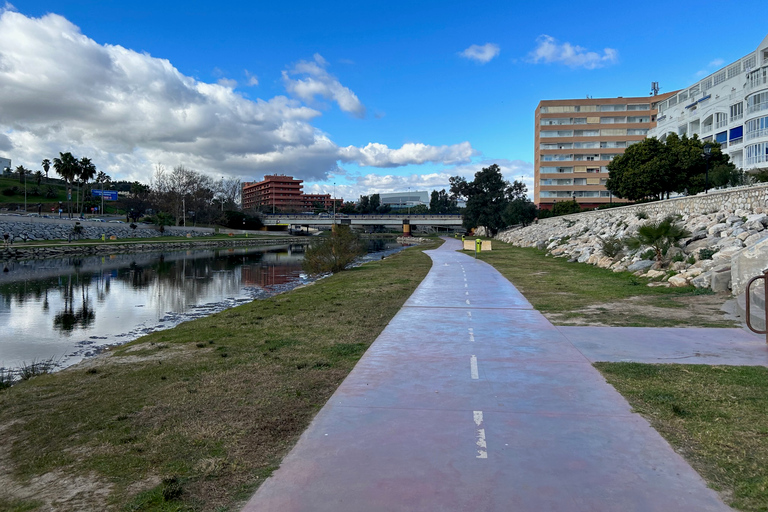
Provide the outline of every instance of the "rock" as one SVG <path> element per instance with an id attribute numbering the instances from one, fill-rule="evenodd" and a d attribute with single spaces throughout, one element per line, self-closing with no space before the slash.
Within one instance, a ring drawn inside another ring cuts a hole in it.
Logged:
<path id="1" fill-rule="evenodd" d="M 691 279 L 691 283 L 694 287 L 699 288 L 709 288 L 711 281 L 711 272 L 703 272 L 703 273 Z"/>
<path id="2" fill-rule="evenodd" d="M 744 240 L 744 245 L 748 247 L 754 245 L 766 237 L 767 236 L 763 233 L 757 233 L 753 235 L 751 235 Z"/>
<path id="3" fill-rule="evenodd" d="M 730 267 L 728 267 L 727 270 L 713 271 L 711 275 L 710 287 L 713 291 L 718 292 L 725 292 L 730 290 L 731 280 L 731 276 Z"/>
<path id="4" fill-rule="evenodd" d="M 688 285 L 688 281 L 684 276 L 680 275 L 674 275 L 669 278 L 667 282 L 672 286 L 677 287 L 683 287 Z"/>
<path id="5" fill-rule="evenodd" d="M 721 232 L 728 228 L 728 225 L 724 223 L 718 223 L 710 227 L 707 231 L 709 235 L 717 235 Z"/>
<path id="6" fill-rule="evenodd" d="M 758 221 L 750 221 L 744 224 L 744 228 L 749 229 L 747 230 L 762 231 L 766 228 L 765 227 L 762 222 Z"/>
<path id="7" fill-rule="evenodd" d="M 707 233 L 706 229 L 699 229 L 701 230 L 694 231 L 691 236 L 686 243 L 686 245 L 691 243 L 695 241 L 707 238 Z"/>
<path id="8" fill-rule="evenodd" d="M 654 265 L 654 261 L 650 260 L 641 260 L 632 264 L 627 267 L 627 271 L 632 272 L 636 272 L 640 270 L 644 270 L 648 269 Z"/>
<path id="9" fill-rule="evenodd" d="M 643 276 L 652 279 L 654 279 L 658 277 L 661 277 L 665 275 L 665 272 L 660 270 L 650 270 Z"/>
<path id="10" fill-rule="evenodd" d="M 661 282 L 655 281 L 657 282 L 651 282 L 646 285 L 649 287 L 670 287 L 670 283 L 666 282 Z"/>

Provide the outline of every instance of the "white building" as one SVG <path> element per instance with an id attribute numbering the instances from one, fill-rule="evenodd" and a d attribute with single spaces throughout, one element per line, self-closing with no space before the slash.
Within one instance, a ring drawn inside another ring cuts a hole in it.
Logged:
<path id="1" fill-rule="evenodd" d="M 383 205 L 389 205 L 392 209 L 407 208 L 422 205 L 429 205 L 430 199 L 430 195 L 428 191 L 408 191 L 406 192 L 384 193 L 379 194 L 381 203 Z"/>
<path id="2" fill-rule="evenodd" d="M 12 162 L 11 164 L 11 159 L 0 157 L 0 172 L 2 172 L 7 168 L 11 168 Z"/>
<path id="3" fill-rule="evenodd" d="M 659 103 L 656 127 L 648 133 L 663 141 L 669 133 L 686 134 L 690 137 L 695 134 L 705 141 L 715 141 L 720 144 L 723 151 L 728 153 L 735 166 L 749 172 L 768 168 L 768 37 L 766 37 L 754 51 Z"/>

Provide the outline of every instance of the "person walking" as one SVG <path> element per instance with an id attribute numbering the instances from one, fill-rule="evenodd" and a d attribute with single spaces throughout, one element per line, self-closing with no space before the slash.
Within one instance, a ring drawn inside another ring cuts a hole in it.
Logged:
<path id="1" fill-rule="evenodd" d="M 4 247 L 8 247 L 9 245 L 10 238 L 10 234 L 7 232 L 5 232 L 3 236 L 4 242 Z"/>

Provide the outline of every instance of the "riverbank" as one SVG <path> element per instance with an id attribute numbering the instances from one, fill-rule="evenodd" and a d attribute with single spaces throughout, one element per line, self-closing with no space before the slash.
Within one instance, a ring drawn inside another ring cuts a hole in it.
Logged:
<path id="1" fill-rule="evenodd" d="M 309 242 L 308 237 L 299 237 L 279 236 L 267 234 L 258 234 L 249 236 L 239 235 L 234 236 L 220 235 L 214 235 L 204 238 L 198 238 L 168 237 L 164 239 L 138 239 L 70 242 L 60 240 L 54 241 L 16 243 L 11 246 L 3 248 L 0 252 L 0 263 L 13 260 L 44 259 L 80 255 L 113 254 L 118 253 L 192 249 L 216 247 L 236 247 L 266 245 L 305 244 Z"/>
<path id="2" fill-rule="evenodd" d="M 4 489 L 0 510 L 228 510 L 247 497 L 268 476 L 338 385 L 428 272 L 432 262 L 421 252 L 435 243 L 401 252 L 282 295 L 238 307 L 164 331 L 151 334 L 63 372 L 39 376 L 0 392 L 0 487 Z"/>

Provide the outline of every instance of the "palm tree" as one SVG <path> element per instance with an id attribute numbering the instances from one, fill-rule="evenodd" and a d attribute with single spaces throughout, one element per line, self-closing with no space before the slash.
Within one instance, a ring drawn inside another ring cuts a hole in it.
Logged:
<path id="1" fill-rule="evenodd" d="M 42 165 L 44 172 L 45 172 L 46 182 L 48 181 L 48 175 L 51 164 L 50 160 L 46 158 L 46 159 L 43 160 L 41 165 Z"/>
<path id="2" fill-rule="evenodd" d="M 40 186 L 42 179 L 43 173 L 39 170 L 34 173 L 36 179 L 36 183 L 38 187 Z"/>
<path id="3" fill-rule="evenodd" d="M 67 152 L 68 153 L 60 153 L 60 157 L 53 160 L 53 165 L 56 172 L 65 182 L 65 184 L 69 185 L 74 182 L 79 173 L 79 163 L 71 153 Z M 68 189 L 67 193 L 68 201 L 68 214 L 71 219 L 71 189 Z"/>
<path id="4" fill-rule="evenodd" d="M 79 201 L 79 194 L 80 184 L 84 185 L 83 186 L 95 176 L 97 171 L 95 165 L 91 161 L 91 159 L 82 156 L 78 163 L 79 168 L 78 177 L 78 203 Z M 84 208 L 85 197 L 82 203 L 79 207 L 81 215 L 83 206 Z"/>
<path id="5" fill-rule="evenodd" d="M 675 223 L 675 219 L 671 215 L 660 221 L 647 223 L 639 227 L 636 235 L 628 238 L 626 243 L 629 248 L 634 250 L 644 246 L 650 246 L 655 252 L 656 260 L 659 264 L 662 260 L 663 254 L 670 246 L 674 245 L 680 240 L 691 234 L 683 227 Z"/>

